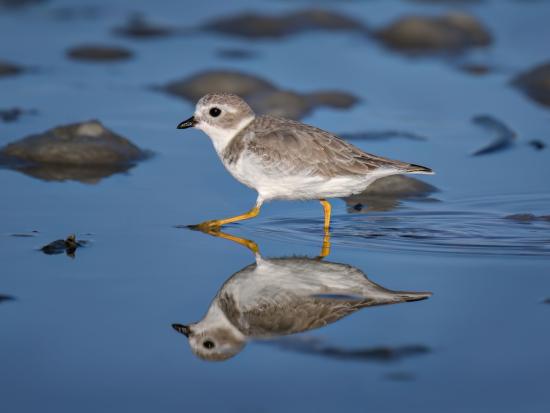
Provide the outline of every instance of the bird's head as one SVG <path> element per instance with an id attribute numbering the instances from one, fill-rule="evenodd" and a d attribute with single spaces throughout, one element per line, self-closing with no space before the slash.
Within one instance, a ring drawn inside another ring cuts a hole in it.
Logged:
<path id="1" fill-rule="evenodd" d="M 176 128 L 183 129 L 195 127 L 205 132 L 212 140 L 217 150 L 222 149 L 238 132 L 249 124 L 254 119 L 255 115 L 253 111 L 247 103 L 237 95 L 222 93 L 204 95 L 198 102 L 196 106 L 194 115 L 182 122 Z"/>
<path id="2" fill-rule="evenodd" d="M 226 360 L 236 355 L 243 349 L 246 344 L 246 340 L 234 327 L 219 325 L 209 325 L 203 321 L 191 325 L 173 324 L 172 327 L 177 331 L 187 337 L 192 351 L 196 356 L 204 360 L 213 361 L 221 361 Z"/>

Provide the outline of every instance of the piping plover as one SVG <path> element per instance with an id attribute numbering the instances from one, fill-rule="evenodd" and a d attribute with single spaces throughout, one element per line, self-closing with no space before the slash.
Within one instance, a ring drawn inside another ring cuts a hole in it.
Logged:
<path id="1" fill-rule="evenodd" d="M 426 167 L 385 158 L 369 154 L 328 132 L 293 120 L 265 115 L 257 116 L 246 102 L 235 94 L 206 94 L 197 103 L 194 115 L 178 125 L 178 129 L 195 127 L 205 132 L 211 139 L 215 149 L 227 170 L 240 182 L 256 190 L 258 194 L 255 206 L 247 213 L 224 219 L 207 221 L 198 225 L 198 229 L 207 230 L 214 229 L 226 224 L 251 218 L 257 216 L 263 202 L 277 199 L 296 200 L 320 200 L 324 210 L 324 227 L 327 232 L 330 225 L 331 206 L 326 198 L 345 197 L 362 192 L 373 182 L 382 177 L 399 174 L 433 174 L 432 170 Z"/>
<path id="2" fill-rule="evenodd" d="M 347 264 L 324 261 L 317 258 L 297 257 L 286 257 L 265 259 L 260 254 L 257 247 L 251 248 L 253 242 L 225 234 L 229 238 L 255 251 L 255 261 L 230 277 L 222 286 L 211 303 L 207 312 L 201 321 L 190 325 L 172 324 L 173 328 L 187 337 L 193 353 L 204 360 L 223 360 L 233 357 L 243 349 L 249 339 L 265 339 L 294 334 L 325 326 L 366 307 L 422 300 L 431 296 L 431 292 L 392 291 L 370 281 L 362 271 Z"/>

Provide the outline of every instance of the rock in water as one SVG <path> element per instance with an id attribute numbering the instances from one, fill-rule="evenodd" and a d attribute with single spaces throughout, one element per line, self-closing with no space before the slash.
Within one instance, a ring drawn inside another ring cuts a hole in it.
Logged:
<path id="1" fill-rule="evenodd" d="M 252 13 L 244 13 L 233 16 L 220 18 L 207 23 L 201 27 L 203 30 L 223 33 L 230 35 L 248 38 L 279 38 L 302 32 L 315 30 L 336 31 L 357 31 L 362 33 L 366 32 L 365 26 L 359 21 L 351 17 L 327 10 L 315 9 L 308 9 L 277 16 Z"/>
<path id="2" fill-rule="evenodd" d="M 194 103 L 206 94 L 219 92 L 232 93 L 240 96 L 245 99 L 258 114 L 269 114 L 296 119 L 300 119 L 318 107 L 329 107 L 343 109 L 352 107 L 359 100 L 354 96 L 346 92 L 330 91 L 323 91 L 305 94 L 281 89 L 263 78 L 235 71 L 225 70 L 202 72 L 187 78 L 169 83 L 159 89 L 173 95 L 184 98 Z"/>
<path id="3" fill-rule="evenodd" d="M 550 106 L 550 62 L 546 62 L 531 69 L 519 75 L 512 80 L 513 85 L 520 89 L 532 99 L 541 104 L 546 106 Z"/>
<path id="4" fill-rule="evenodd" d="M 56 127 L 40 134 L 32 135 L 7 145 L 0 150 L 0 165 L 14 169 L 45 180 L 75 180 L 92 183 L 97 182 L 100 178 L 130 169 L 138 161 L 146 159 L 151 153 L 141 149 L 125 138 L 107 129 L 97 119 L 85 122 Z"/>
<path id="5" fill-rule="evenodd" d="M 177 30 L 171 27 L 153 23 L 149 21 L 140 13 L 135 13 L 130 16 L 125 25 L 117 27 L 113 30 L 114 33 L 121 36 L 137 39 L 144 39 L 164 37 L 175 34 Z"/>
<path id="6" fill-rule="evenodd" d="M 475 17 L 464 13 L 454 12 L 438 17 L 406 16 L 392 23 L 388 26 L 376 32 L 376 37 L 389 47 L 401 51 L 415 53 L 454 52 L 474 47 L 486 46 L 493 42 L 490 33 Z"/>
<path id="7" fill-rule="evenodd" d="M 128 49 L 116 46 L 94 45 L 80 45 L 82 46 L 77 46 L 70 49 L 66 53 L 69 58 L 77 60 L 96 61 L 111 61 L 126 60 L 132 57 L 133 53 Z"/>
<path id="8" fill-rule="evenodd" d="M 81 240 L 77 240 L 75 235 L 71 233 L 66 239 L 62 239 L 54 241 L 42 247 L 41 251 L 48 255 L 56 255 L 65 252 L 69 257 L 74 258 L 75 254 L 77 248 L 85 246 L 87 242 Z"/>
<path id="9" fill-rule="evenodd" d="M 16 75 L 22 73 L 24 69 L 22 67 L 12 63 L 2 60 L 0 60 L 0 77 Z"/>

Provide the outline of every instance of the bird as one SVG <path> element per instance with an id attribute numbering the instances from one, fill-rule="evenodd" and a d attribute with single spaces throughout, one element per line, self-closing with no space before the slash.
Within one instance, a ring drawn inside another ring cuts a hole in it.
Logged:
<path id="1" fill-rule="evenodd" d="M 431 297 L 431 292 L 391 291 L 373 282 L 359 269 L 348 264 L 325 261 L 318 258 L 296 257 L 263 258 L 257 247 L 251 248 L 254 242 L 223 234 L 227 238 L 251 249 L 255 255 L 255 261 L 232 275 L 223 284 L 212 301 L 204 317 L 198 322 L 187 325 L 177 323 L 171 324 L 174 329 L 187 337 L 192 351 L 199 358 L 211 361 L 227 360 L 242 351 L 248 341 L 252 339 L 268 339 L 300 333 L 325 326 L 366 307 L 422 300 Z"/>
<path id="2" fill-rule="evenodd" d="M 264 202 L 275 200 L 320 200 L 324 210 L 324 230 L 329 232 L 331 216 L 331 205 L 327 198 L 347 197 L 361 192 L 379 178 L 399 174 L 433 174 L 432 169 L 420 165 L 393 160 L 367 153 L 329 132 L 297 121 L 268 115 L 256 115 L 250 106 L 239 96 L 227 93 L 212 93 L 204 96 L 197 102 L 193 116 L 179 123 L 177 129 L 196 128 L 203 131 L 212 141 L 214 148 L 223 164 L 232 176 L 245 185 L 255 190 L 258 195 L 255 205 L 248 212 L 229 218 L 205 221 L 193 227 L 205 231 L 219 229 L 222 225 L 257 217 Z"/>

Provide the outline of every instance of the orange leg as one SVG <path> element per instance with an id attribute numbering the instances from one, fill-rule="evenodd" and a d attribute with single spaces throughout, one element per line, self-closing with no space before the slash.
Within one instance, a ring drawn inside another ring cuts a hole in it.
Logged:
<path id="1" fill-rule="evenodd" d="M 257 205 L 247 212 L 233 217 L 223 219 L 206 221 L 199 224 L 191 226 L 191 227 L 207 232 L 210 230 L 217 229 L 224 225 L 235 222 L 248 219 L 255 217 L 259 214 L 260 210 L 260 206 Z"/>
<path id="2" fill-rule="evenodd" d="M 328 232 L 330 227 L 331 213 L 331 204 L 325 199 L 321 199 L 320 202 L 322 205 L 324 209 L 324 228 L 325 232 Z"/>

